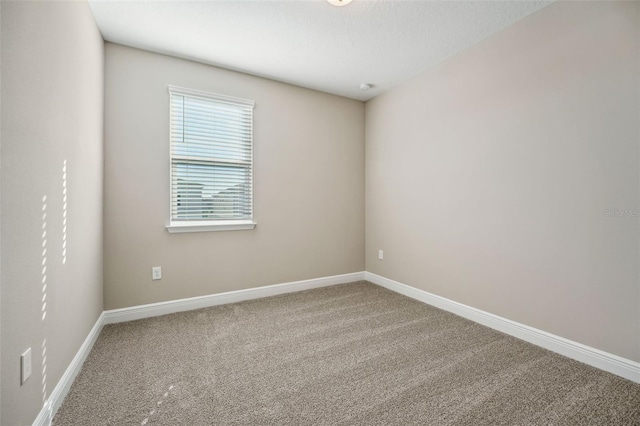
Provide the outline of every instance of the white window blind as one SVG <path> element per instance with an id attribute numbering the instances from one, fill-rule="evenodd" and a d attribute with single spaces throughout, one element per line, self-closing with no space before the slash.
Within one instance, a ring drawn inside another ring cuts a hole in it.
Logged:
<path id="1" fill-rule="evenodd" d="M 253 221 L 253 148 L 252 131 L 254 102 L 225 96 L 170 86 L 171 196 L 171 227 L 183 225 L 231 225 Z"/>

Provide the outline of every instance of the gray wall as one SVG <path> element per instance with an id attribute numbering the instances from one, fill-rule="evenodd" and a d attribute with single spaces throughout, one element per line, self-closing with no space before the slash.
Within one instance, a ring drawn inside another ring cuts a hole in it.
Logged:
<path id="1" fill-rule="evenodd" d="M 105 77 L 105 256 L 104 291 L 105 309 L 110 309 L 360 271 L 364 270 L 364 103 L 188 61 L 107 43 Z M 165 228 L 169 219 L 169 103 L 167 84 L 255 100 L 254 123 L 254 207 L 257 226 L 254 230 L 179 234 L 169 234 Z M 151 281 L 151 266 L 162 266 L 162 281 Z"/>
<path id="2" fill-rule="evenodd" d="M 639 200 L 639 3 L 561 2 L 548 7 L 397 88 L 366 104 L 366 269 L 371 272 L 540 329 L 640 362 L 640 307 L 638 218 Z M 385 249 L 385 260 L 377 260 L 377 249 Z"/>
<path id="3" fill-rule="evenodd" d="M 1 34 L 1 133 L 2 146 L 1 169 L 1 248 L 1 380 L 2 394 L 0 423 L 4 425 L 32 424 L 43 405 L 43 397 L 48 397 L 103 310 L 102 283 L 103 61 L 104 45 L 88 5 L 82 2 L 1 2 L 2 13 Z M 29 347 L 33 350 L 32 376 L 24 385 L 20 386 L 20 354 Z M 67 229 L 63 233 L 63 162 L 67 161 Z M 46 379 L 43 387 L 43 342 L 46 347 Z M 63 240 L 66 241 L 66 261 L 63 265 Z M 47 315 L 43 321 L 43 307 Z"/>

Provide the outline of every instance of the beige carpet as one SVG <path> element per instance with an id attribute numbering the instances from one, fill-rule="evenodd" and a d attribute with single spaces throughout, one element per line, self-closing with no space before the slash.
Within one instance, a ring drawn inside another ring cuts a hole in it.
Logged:
<path id="1" fill-rule="evenodd" d="M 366 282 L 360 282 L 114 325 L 105 327 L 55 418 L 54 425 L 207 425 L 211 424 L 290 425 L 405 424 L 444 425 L 640 425 L 640 385 L 571 360 Z"/>

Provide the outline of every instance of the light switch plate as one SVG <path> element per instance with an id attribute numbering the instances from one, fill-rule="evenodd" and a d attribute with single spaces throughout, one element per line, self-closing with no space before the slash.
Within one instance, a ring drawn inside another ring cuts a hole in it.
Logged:
<path id="1" fill-rule="evenodd" d="M 31 348 L 28 348 L 21 356 L 21 384 L 24 384 L 30 376 L 32 371 L 32 365 Z"/>

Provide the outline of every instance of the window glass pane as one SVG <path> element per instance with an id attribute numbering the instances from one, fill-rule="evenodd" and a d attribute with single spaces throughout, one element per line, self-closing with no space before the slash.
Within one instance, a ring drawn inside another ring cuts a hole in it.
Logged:
<path id="1" fill-rule="evenodd" d="M 174 218 L 181 220 L 201 220 L 247 218 L 251 218 L 251 202 L 248 189 L 250 185 L 251 177 L 250 169 L 246 167 L 197 165 L 177 163 L 173 167 L 175 179 L 173 191 L 175 199 L 175 205 Z"/>

